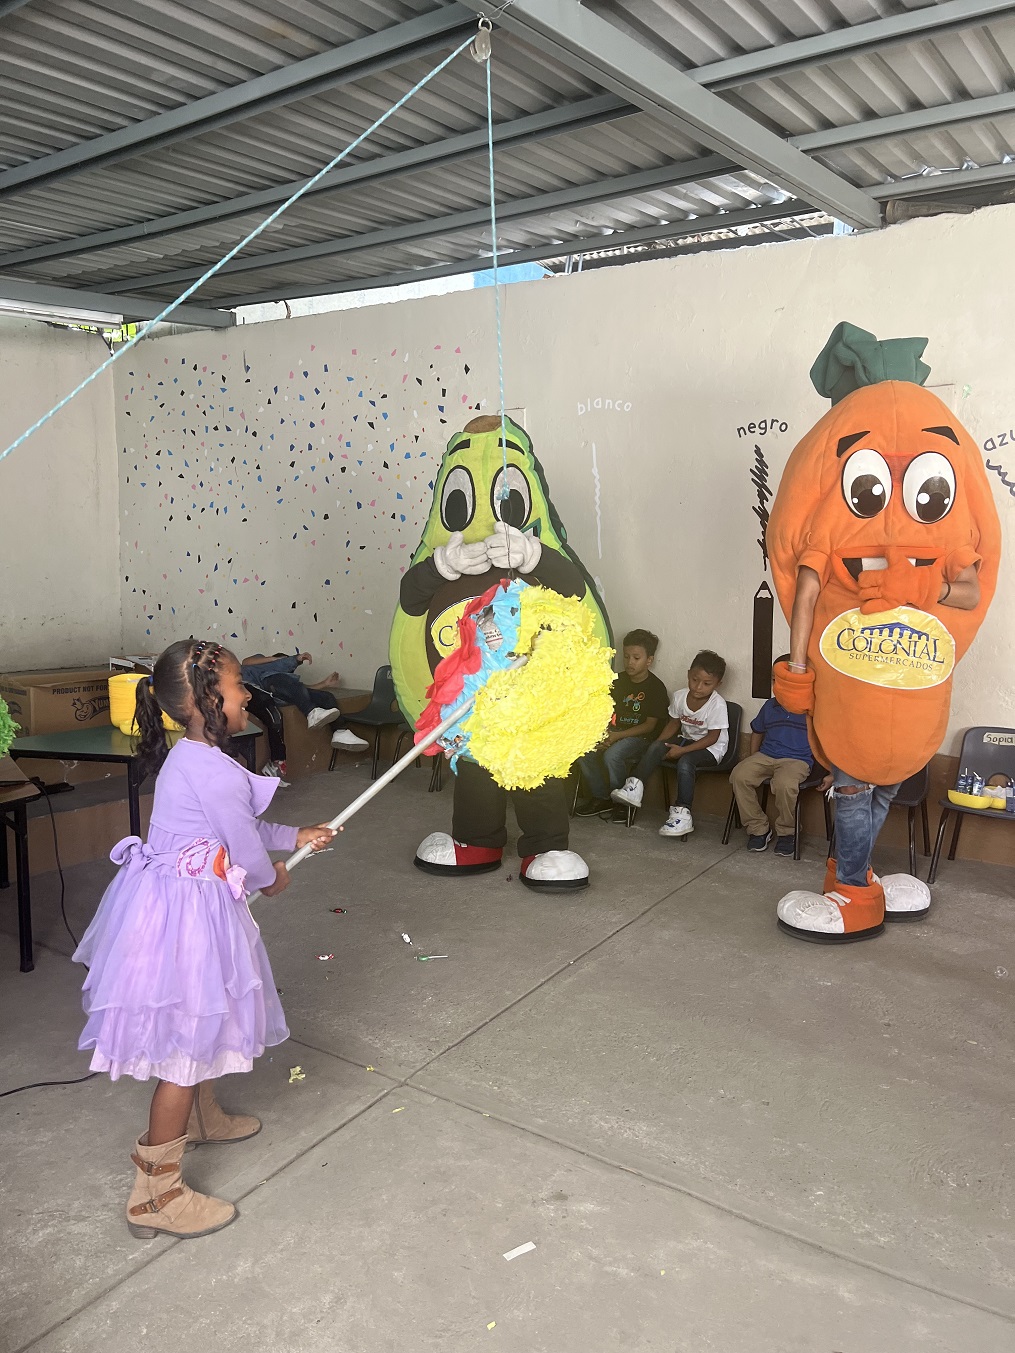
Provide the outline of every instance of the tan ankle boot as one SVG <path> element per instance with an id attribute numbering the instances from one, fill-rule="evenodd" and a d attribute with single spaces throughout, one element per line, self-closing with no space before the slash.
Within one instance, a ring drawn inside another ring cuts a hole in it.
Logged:
<path id="1" fill-rule="evenodd" d="M 131 1158 L 137 1167 L 134 1185 L 127 1204 L 126 1217 L 129 1230 L 134 1237 L 148 1239 L 160 1234 L 181 1238 L 195 1238 L 218 1231 L 233 1221 L 239 1213 L 231 1203 L 195 1192 L 182 1179 L 180 1164 L 187 1139 L 183 1138 L 153 1147 L 145 1145 L 146 1138 L 139 1139 Z"/>
<path id="2" fill-rule="evenodd" d="M 249 1139 L 260 1131 L 262 1124 L 256 1117 L 241 1115 L 227 1115 L 216 1101 L 213 1081 L 205 1081 L 198 1085 L 187 1129 L 187 1135 L 191 1144 L 236 1142 Z"/>

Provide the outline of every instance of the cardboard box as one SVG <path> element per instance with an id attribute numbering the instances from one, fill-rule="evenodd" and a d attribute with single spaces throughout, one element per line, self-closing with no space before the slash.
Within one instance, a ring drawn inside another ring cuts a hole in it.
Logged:
<path id="1" fill-rule="evenodd" d="M 73 669 L 21 672 L 0 674 L 0 694 L 9 707 L 12 718 L 19 726 L 18 737 L 72 730 L 109 722 L 108 670 L 104 668 Z M 47 783 L 64 781 L 74 784 L 124 773 L 123 768 L 112 765 L 21 758 L 20 765 L 27 775 L 39 777 Z"/>

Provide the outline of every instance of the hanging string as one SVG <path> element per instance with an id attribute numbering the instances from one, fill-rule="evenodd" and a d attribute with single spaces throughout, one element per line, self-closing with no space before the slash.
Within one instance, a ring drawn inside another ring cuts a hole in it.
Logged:
<path id="1" fill-rule="evenodd" d="M 105 371 L 150 333 L 152 329 L 182 304 L 313 187 L 434 78 L 444 70 L 473 43 L 469 37 L 419 81 L 351 143 L 331 160 L 190 286 L 145 325 L 127 342 L 0 453 L 0 462 L 13 452 Z"/>
<path id="2" fill-rule="evenodd" d="M 496 335 L 501 427 L 501 443 L 503 467 L 502 486 L 498 498 L 506 503 L 509 498 L 505 389 L 504 374 L 504 355 L 501 292 L 499 272 L 499 252 L 496 207 L 496 193 L 494 157 L 492 89 L 492 56 L 488 54 L 486 58 L 487 134 L 493 274 L 493 286 L 495 301 Z"/>

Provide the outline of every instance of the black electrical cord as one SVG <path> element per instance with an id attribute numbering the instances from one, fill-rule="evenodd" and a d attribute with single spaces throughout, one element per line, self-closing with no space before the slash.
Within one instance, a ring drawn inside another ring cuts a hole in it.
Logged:
<path id="1" fill-rule="evenodd" d="M 58 836 L 55 817 L 49 792 L 45 784 L 38 778 L 32 777 L 31 781 L 44 795 L 49 812 L 53 837 L 54 855 L 60 881 L 60 909 L 64 925 L 73 943 L 76 951 L 79 942 L 70 925 L 67 917 L 65 903 L 65 880 L 59 851 Z"/>
<path id="2" fill-rule="evenodd" d="M 100 1072 L 92 1072 L 83 1077 L 75 1079 L 32 1083 L 0 1092 L 0 1098 L 16 1094 L 30 1089 L 54 1086 L 67 1086 L 80 1084 L 99 1076 Z"/>

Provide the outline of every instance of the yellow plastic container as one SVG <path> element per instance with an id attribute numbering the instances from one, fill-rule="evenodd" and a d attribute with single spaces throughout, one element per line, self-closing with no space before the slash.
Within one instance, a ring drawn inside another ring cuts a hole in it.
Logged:
<path id="1" fill-rule="evenodd" d="M 1006 798 L 999 798 L 988 795 L 977 795 L 962 793 L 955 790 L 948 790 L 948 799 L 958 806 L 983 810 L 990 809 L 997 811 L 1004 811 L 1006 807 Z"/>
<path id="2" fill-rule="evenodd" d="M 134 673 L 122 673 L 110 677 L 108 682 L 110 722 L 126 735 L 137 736 L 138 730 L 135 720 L 137 682 L 149 679 L 146 675 Z M 162 719 L 164 728 L 170 731 L 182 731 L 182 727 L 163 712 Z"/>

